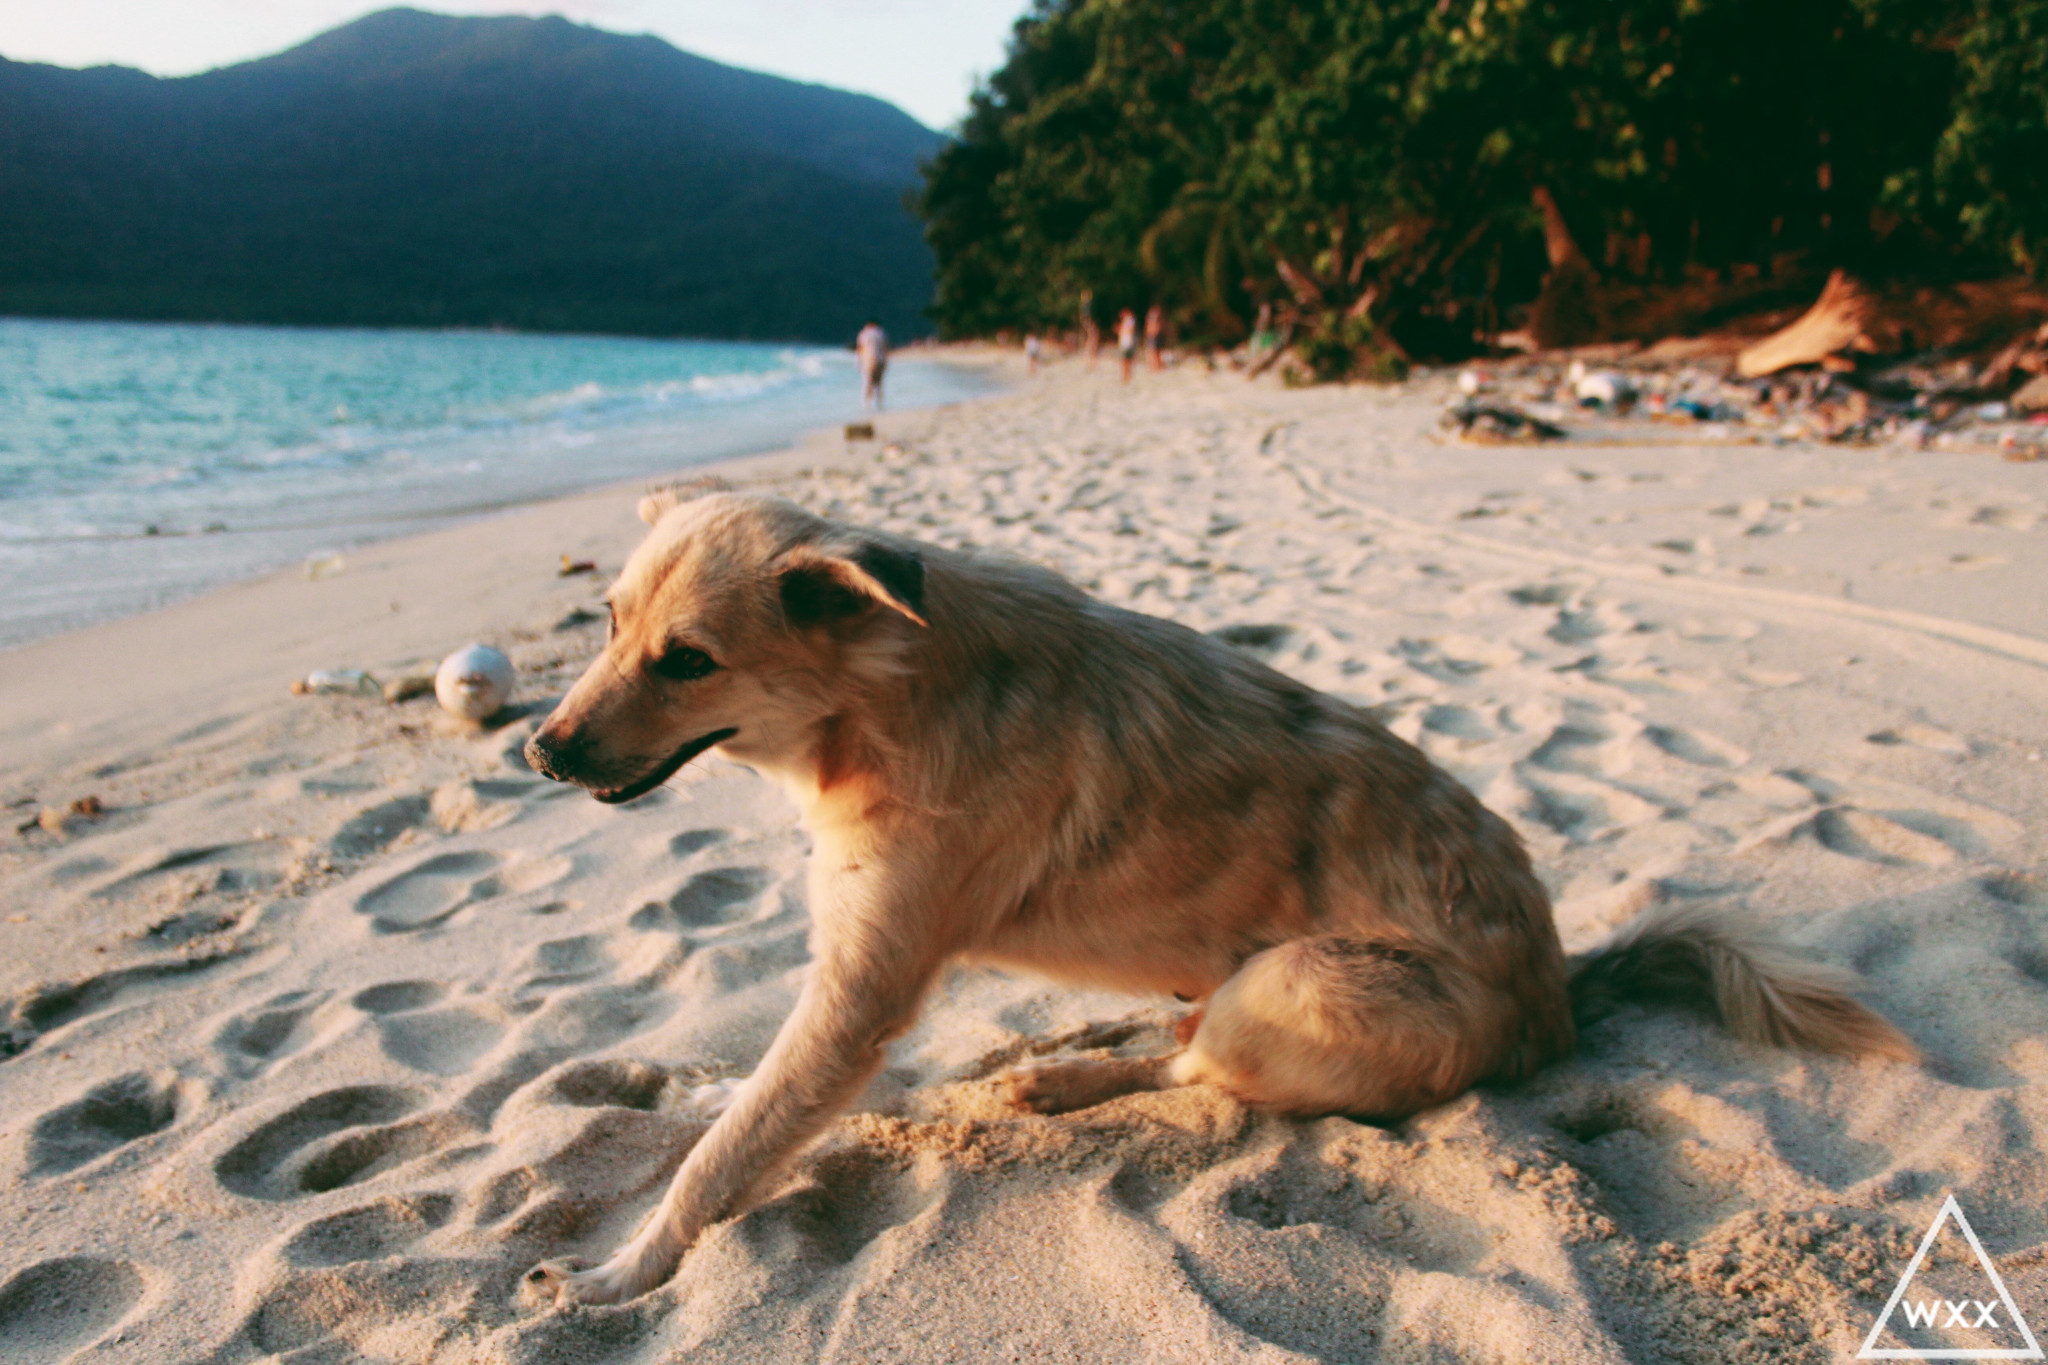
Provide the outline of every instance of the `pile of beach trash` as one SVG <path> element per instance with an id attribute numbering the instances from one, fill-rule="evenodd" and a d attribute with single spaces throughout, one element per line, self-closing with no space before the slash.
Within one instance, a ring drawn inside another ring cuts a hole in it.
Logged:
<path id="1" fill-rule="evenodd" d="M 1979 368 L 1966 360 L 1925 358 L 1851 375 L 1815 368 L 1752 379 L 1741 378 L 1729 362 L 1659 363 L 1602 350 L 1607 354 L 1525 358 L 1461 368 L 1445 414 L 1445 426 L 1478 441 L 1580 439 L 1611 441 L 1652 437 L 1629 428 L 1657 424 L 1669 440 L 1672 426 L 1684 427 L 1686 440 L 1758 443 L 1821 442 L 1996 453 L 2015 461 L 2048 460 L 2048 373 L 2034 377 L 2004 398 L 1984 399 Z"/>

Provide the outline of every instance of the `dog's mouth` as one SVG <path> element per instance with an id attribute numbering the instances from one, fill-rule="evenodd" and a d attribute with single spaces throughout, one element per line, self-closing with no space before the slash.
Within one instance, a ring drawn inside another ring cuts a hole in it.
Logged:
<path id="1" fill-rule="evenodd" d="M 591 789 L 591 794 L 596 800 L 608 804 L 618 804 L 632 800 L 663 784 L 688 762 L 708 749 L 737 735 L 737 728 L 725 728 L 707 734 L 684 745 L 654 769 L 628 785 L 606 789 Z"/>

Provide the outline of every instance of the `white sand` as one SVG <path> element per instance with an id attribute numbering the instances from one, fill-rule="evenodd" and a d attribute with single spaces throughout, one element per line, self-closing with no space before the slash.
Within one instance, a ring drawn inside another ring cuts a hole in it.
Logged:
<path id="1" fill-rule="evenodd" d="M 789 1006 L 805 959 L 800 834 L 782 797 L 746 771 L 709 759 L 624 809 L 534 779 L 516 755 L 538 717 L 471 734 L 418 703 L 288 697 L 286 682 L 318 666 L 394 671 L 477 638 L 509 649 L 529 700 L 556 696 L 597 645 L 596 579 L 552 576 L 561 552 L 619 565 L 640 530 L 625 494 L 591 495 L 353 554 L 336 577 L 281 577 L 0 656 L 0 790 L 15 824 L 93 794 L 109 813 L 0 840 L 0 1193 L 0 1362 L 1310 1361 L 1832 1361 L 1854 1354 L 1946 1190 L 1955 1192 L 2039 1332 L 2048 1320 L 2048 863 L 2041 822 L 2048 805 L 2048 468 L 1947 453 L 1667 446 L 1458 447 L 1438 440 L 1432 388 L 1292 392 L 1191 371 L 1117 384 L 1068 364 L 1006 398 L 882 420 L 887 459 L 824 440 L 740 475 L 845 517 L 1046 560 L 1105 597 L 1235 637 L 1313 685 L 1371 704 L 1520 825 L 1557 896 L 1567 946 L 1582 946 L 1660 897 L 1746 907 L 1819 956 L 1866 973 L 1870 997 L 1927 1049 L 1926 1069 L 1825 1060 L 1738 1045 L 1695 1017 L 1632 1011 L 1591 1031 L 1580 1056 L 1517 1092 L 1472 1094 L 1395 1130 L 1255 1116 L 1207 1088 L 1131 1098 L 1061 1119 L 1009 1115 L 982 1078 L 1017 1057 L 1069 1047 L 1159 1048 L 1176 1007 L 979 972 L 951 978 L 869 1095 L 760 1207 L 710 1232 L 670 1286 L 629 1306 L 552 1314 L 520 1307 L 517 1279 L 542 1254 L 602 1255 L 631 1230 L 703 1124 L 704 1086 L 746 1073 Z"/>

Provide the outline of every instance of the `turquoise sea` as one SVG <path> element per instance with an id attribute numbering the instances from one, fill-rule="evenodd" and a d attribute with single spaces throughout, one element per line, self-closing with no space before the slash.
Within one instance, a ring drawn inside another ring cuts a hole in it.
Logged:
<path id="1" fill-rule="evenodd" d="M 52 321 L 0 318 L 0 646 L 139 611 L 315 555 L 536 499 L 784 444 L 805 429 L 859 417 L 858 383 L 851 353 L 814 347 L 579 336 Z M 987 390 L 987 381 L 951 366 L 899 358 L 889 372 L 891 408 L 955 401 Z"/>

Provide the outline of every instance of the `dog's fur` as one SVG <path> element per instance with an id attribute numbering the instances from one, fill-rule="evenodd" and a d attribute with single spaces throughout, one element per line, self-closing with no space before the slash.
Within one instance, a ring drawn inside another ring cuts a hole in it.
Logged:
<path id="1" fill-rule="evenodd" d="M 1656 911 L 1574 968 L 1562 953 L 1546 895 L 1515 832 L 1455 780 L 1371 718 L 1188 628 L 1098 603 L 1047 570 L 834 524 L 774 498 L 661 493 L 642 501 L 651 532 L 610 592 L 615 625 L 606 648 L 527 746 L 534 768 L 611 800 L 632 799 L 707 747 L 780 780 L 796 796 L 816 845 L 808 874 L 814 963 L 794 1010 L 756 1071 L 681 1166 L 657 1212 L 605 1265 L 580 1273 L 544 1264 L 531 1277 L 563 1302 L 619 1302 L 662 1283 L 707 1224 L 731 1214 L 868 1082 L 942 967 L 960 959 L 1030 968 L 1065 980 L 1202 1001 L 1182 1029 L 1185 1050 L 1163 1061 L 1065 1061 L 1009 1074 L 1017 1103 L 1051 1113 L 1143 1088 L 1207 1082 L 1280 1112 L 1402 1118 L 1484 1081 L 1515 1082 L 1573 1049 L 1577 1027 L 1625 999 L 1699 1002 L 1751 1040 L 1909 1059 L 1914 1049 L 1894 1028 L 1841 993 L 1842 980 L 1772 949 L 1739 923 Z"/>

